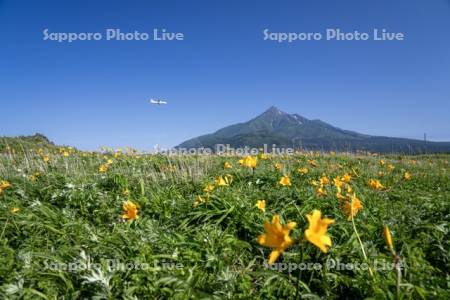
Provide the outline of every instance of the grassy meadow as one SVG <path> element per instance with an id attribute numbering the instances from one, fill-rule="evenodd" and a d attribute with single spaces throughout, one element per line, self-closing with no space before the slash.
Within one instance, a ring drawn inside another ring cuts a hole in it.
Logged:
<path id="1" fill-rule="evenodd" d="M 344 299 L 450 299 L 449 232 L 450 200 L 449 155 L 429 155 L 415 156 L 326 153 L 300 153 L 290 156 L 260 156 L 256 157 L 143 155 L 131 150 L 115 151 L 106 149 L 103 153 L 81 152 L 71 148 L 7 148 L 0 155 L 0 299 Z"/>

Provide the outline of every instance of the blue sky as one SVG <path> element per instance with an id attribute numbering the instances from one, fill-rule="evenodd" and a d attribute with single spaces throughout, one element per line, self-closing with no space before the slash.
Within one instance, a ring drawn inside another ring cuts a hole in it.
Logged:
<path id="1" fill-rule="evenodd" d="M 174 146 L 189 138 L 214 131 L 224 126 L 248 120 L 274 105 L 287 112 L 296 113 L 312 119 L 320 119 L 339 127 L 369 134 L 419 138 L 426 132 L 431 140 L 450 140 L 450 2 L 446 0 L 424 1 L 420 0 L 376 1 L 345 0 L 341 1 L 215 1 L 211 0 L 149 1 L 40 1 L 0 0 L 0 135 L 22 135 L 40 132 L 59 144 L 69 144 L 84 149 L 96 149 L 100 146 L 131 146 L 141 149 L 152 149 L 154 144 Z M 340 28 L 344 31 L 371 32 L 375 28 L 405 33 L 405 41 L 304 41 L 289 44 L 263 40 L 262 31 L 267 28 L 272 32 L 323 32 L 328 28 Z M 118 28 L 124 32 L 134 31 L 151 32 L 155 28 L 184 33 L 185 41 L 83 41 L 64 43 L 43 40 L 43 31 L 46 27 L 51 32 L 103 32 L 108 28 Z M 166 106 L 157 107 L 147 104 L 150 97 L 164 98 L 170 103 Z"/>

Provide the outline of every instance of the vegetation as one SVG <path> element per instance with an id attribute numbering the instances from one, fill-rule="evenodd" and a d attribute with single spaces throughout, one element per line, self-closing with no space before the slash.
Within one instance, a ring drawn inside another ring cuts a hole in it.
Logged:
<path id="1" fill-rule="evenodd" d="M 449 155 L 401 156 L 301 153 L 286 157 L 261 155 L 257 157 L 142 155 L 133 151 L 80 152 L 72 148 L 39 147 L 16 153 L 8 147 L 0 155 L 0 299 L 188 299 L 192 298 L 265 299 L 323 298 L 330 299 L 392 298 L 411 299 L 449 299 L 449 214 L 450 208 Z"/>

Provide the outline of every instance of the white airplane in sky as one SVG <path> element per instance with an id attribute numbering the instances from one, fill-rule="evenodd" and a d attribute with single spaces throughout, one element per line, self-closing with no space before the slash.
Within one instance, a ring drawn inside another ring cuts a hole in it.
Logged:
<path id="1" fill-rule="evenodd" d="M 165 104 L 163 105 L 167 104 L 167 102 L 162 100 L 156 99 L 150 99 L 150 103 L 152 104 L 161 105 Z"/>

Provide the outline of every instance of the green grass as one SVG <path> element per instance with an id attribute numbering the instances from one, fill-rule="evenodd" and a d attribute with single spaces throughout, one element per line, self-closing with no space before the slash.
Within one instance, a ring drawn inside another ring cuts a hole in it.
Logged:
<path id="1" fill-rule="evenodd" d="M 32 151 L 0 154 L 0 180 L 8 180 L 12 184 L 0 196 L 0 299 L 197 299 L 201 298 L 232 299 L 294 299 L 296 295 L 303 298 L 350 299 L 372 298 L 381 299 L 396 298 L 397 273 L 393 270 L 375 270 L 375 261 L 391 263 L 393 258 L 384 241 L 383 226 L 388 224 L 393 234 L 394 246 L 404 266 L 399 296 L 404 299 L 446 299 L 450 298 L 449 251 L 449 224 L 450 204 L 449 155 L 436 155 L 409 157 L 385 156 L 386 166 L 379 165 L 380 157 L 342 154 L 312 157 L 304 154 L 260 160 L 255 172 L 239 166 L 237 157 L 136 155 L 95 154 L 72 151 L 66 158 L 53 149 L 42 152 Z M 310 182 L 325 174 L 331 179 L 349 172 L 355 174 L 350 183 L 364 207 L 355 217 L 354 221 L 374 275 L 365 270 L 339 270 L 335 269 L 280 271 L 264 267 L 271 249 L 260 246 L 256 241 L 257 236 L 264 232 L 263 223 L 278 213 L 284 222 L 295 221 L 298 225 L 290 234 L 299 242 L 286 250 L 276 263 L 313 263 L 324 264 L 331 259 L 345 263 L 365 263 L 362 252 L 352 225 L 342 211 L 333 186 L 326 186 L 327 196 L 319 198 Z M 324 215 L 337 221 L 328 228 L 333 244 L 329 252 L 325 254 L 304 239 L 304 230 L 309 226 L 305 215 L 318 208 Z M 193 207 L 197 195 L 205 196 L 204 187 L 217 176 L 230 173 L 234 179 L 229 187 L 216 187 L 205 204 Z M 129 223 L 122 220 L 122 204 L 127 198 L 139 205 L 139 219 Z M 108 268 L 109 259 L 118 262 L 140 264 L 145 270 Z M 377 192 L 366 184 L 369 178 L 378 178 L 387 188 Z M 278 182 L 283 172 L 291 176 L 292 187 L 281 187 Z M 114 160 L 107 172 L 101 175 L 97 168 L 109 159 Z M 258 199 L 266 199 L 266 210 L 264 214 L 254 206 Z M 68 263 L 91 264 L 91 268 L 67 268 Z M 311 170 L 307 175 L 300 175 L 295 171 L 304 165 Z M 308 165 L 308 159 L 315 159 L 320 166 L 314 168 Z M 274 162 L 284 163 L 284 170 L 279 171 L 274 168 Z M 49 163 L 45 163 L 41 157 L 51 150 Z M 412 173 L 412 179 L 407 181 L 402 178 L 405 171 Z M 233 165 L 233 169 L 223 170 L 225 160 Z M 396 168 L 389 173 L 386 164 L 393 164 Z M 13 207 L 20 208 L 18 212 L 10 212 Z"/>

